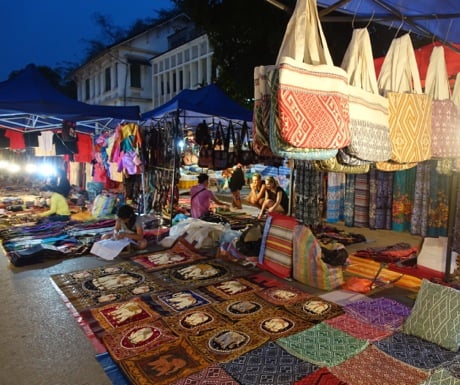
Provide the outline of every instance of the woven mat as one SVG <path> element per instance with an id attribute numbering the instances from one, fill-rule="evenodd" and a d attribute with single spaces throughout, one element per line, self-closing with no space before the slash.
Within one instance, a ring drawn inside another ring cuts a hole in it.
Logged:
<path id="1" fill-rule="evenodd" d="M 147 304 L 138 297 L 136 297 L 127 301 L 114 303 L 99 307 L 85 310 L 79 313 L 87 323 L 94 334 L 100 338 L 105 332 L 128 324 L 134 322 L 143 322 L 148 320 L 152 321 L 158 319 L 160 315 L 152 310 Z"/>
<path id="2" fill-rule="evenodd" d="M 374 343 L 376 347 L 391 356 L 414 367 L 427 370 L 435 368 L 442 364 L 445 364 L 453 360 L 458 354 L 458 352 L 454 352 L 445 349 L 435 344 L 417 337 L 403 333 L 398 332 L 385 339 Z"/>
<path id="3" fill-rule="evenodd" d="M 278 339 L 276 343 L 292 354 L 300 358 L 319 366 L 335 366 L 349 359 L 365 349 L 368 345 L 367 341 L 358 339 L 347 334 L 324 323 L 320 323 L 310 328 L 296 334 Z M 325 347 L 331 347 L 326 350 Z"/>
<path id="4" fill-rule="evenodd" d="M 338 378 L 327 369 L 323 367 L 317 370 L 311 374 L 296 382 L 292 385 L 348 385 Z"/>
<path id="5" fill-rule="evenodd" d="M 405 320 L 409 315 L 412 310 L 408 307 L 395 300 L 383 297 L 381 297 L 370 300 L 356 302 L 343 306 L 343 310 L 357 319 L 370 324 L 376 327 L 394 331 L 399 330 Z"/>
<path id="6" fill-rule="evenodd" d="M 257 293 L 261 297 L 267 301 L 276 305 L 280 305 L 293 304 L 307 298 L 312 297 L 312 295 L 301 290 L 293 287 L 285 286 L 279 286 L 275 287 L 270 287 Z"/>
<path id="7" fill-rule="evenodd" d="M 265 312 L 271 311 L 275 306 L 257 296 L 256 294 L 252 293 L 219 303 L 213 304 L 211 307 L 231 321 L 239 321 L 243 319 L 252 319 L 257 316 L 265 314 Z"/>
<path id="8" fill-rule="evenodd" d="M 291 335 L 313 326 L 314 324 L 308 322 L 282 309 L 268 309 L 261 314 L 257 314 L 249 319 L 244 319 L 238 322 L 238 324 L 256 330 L 261 334 L 268 337 L 271 340 L 275 340 L 279 338 Z"/>
<path id="9" fill-rule="evenodd" d="M 172 332 L 162 320 L 155 320 L 157 321 L 132 323 L 109 331 L 103 335 L 102 340 L 105 346 L 113 359 L 117 361 L 135 356 L 142 353 L 147 352 L 174 341 L 178 338 L 176 334 Z"/>
<path id="10" fill-rule="evenodd" d="M 370 345 L 367 349 L 346 361 L 336 366 L 329 368 L 332 373 L 347 383 L 355 385 L 368 385 L 372 384 L 385 385 L 419 385 L 428 377 L 428 373 L 419 369 L 410 366 L 391 357 L 380 351 L 374 346 Z"/>
<path id="11" fill-rule="evenodd" d="M 288 311 L 296 315 L 309 322 L 317 323 L 337 316 L 343 314 L 342 307 L 332 302 L 328 301 L 316 296 L 309 296 L 311 297 L 302 300 L 298 302 L 292 304 L 288 304 L 284 306 Z"/>
<path id="12" fill-rule="evenodd" d="M 316 370 L 317 366 L 302 360 L 292 355 L 273 342 L 267 342 L 260 347 L 245 354 L 230 362 L 220 364 L 226 371 L 242 385 L 268 384 L 272 385 L 291 384 Z"/>
<path id="13" fill-rule="evenodd" d="M 254 284 L 243 278 L 234 278 L 229 280 L 228 280 L 209 285 L 204 288 L 203 287 L 203 291 L 208 291 L 214 294 L 219 298 L 223 300 L 237 298 L 243 295 L 256 292 L 261 290 L 260 286 Z"/>
<path id="14" fill-rule="evenodd" d="M 216 301 L 199 290 L 195 288 L 196 289 L 186 289 L 178 291 L 164 291 L 160 293 L 152 295 L 146 295 L 141 298 L 156 312 L 157 312 L 163 316 L 171 316 L 189 310 L 195 309 L 212 304 Z"/>
<path id="15" fill-rule="evenodd" d="M 222 363 L 231 361 L 244 354 L 258 347 L 267 342 L 268 338 L 262 336 L 250 329 L 235 325 L 230 325 L 232 326 L 219 328 L 204 333 L 198 336 L 189 336 L 190 343 L 200 351 L 206 359 L 212 362 L 218 362 Z"/>
<path id="16" fill-rule="evenodd" d="M 187 264 L 189 263 L 208 258 L 197 252 L 197 250 L 188 242 L 182 238 L 178 238 L 174 245 L 170 249 L 156 252 L 138 255 L 130 258 L 132 262 L 142 267 L 147 271 L 157 271 L 174 266 Z"/>
<path id="17" fill-rule="evenodd" d="M 172 343 L 164 345 L 149 351 L 121 361 L 120 364 L 125 374 L 132 385 L 146 385 L 150 384 L 161 385 L 168 385 L 172 382 L 190 375 L 203 369 L 211 365 L 188 343 L 183 339 L 178 339 Z"/>
<path id="18" fill-rule="evenodd" d="M 387 330 L 381 328 L 375 327 L 367 323 L 361 321 L 346 313 L 341 315 L 325 321 L 324 322 L 333 327 L 349 334 L 356 338 L 371 341 L 377 341 L 386 338 L 392 334 L 393 334 L 393 331 Z"/>
<path id="19" fill-rule="evenodd" d="M 177 381 L 170 384 L 171 385 L 211 385 L 239 385 L 220 365 L 216 364 L 212 364 L 212 365 L 196 373 L 194 373 Z"/>
<path id="20" fill-rule="evenodd" d="M 205 306 L 198 309 L 189 310 L 173 316 L 165 317 L 163 319 L 173 331 L 179 335 L 184 336 L 196 335 L 206 331 L 229 325 L 229 320 L 225 319 L 224 317 L 209 306 Z"/>
<path id="21" fill-rule="evenodd" d="M 162 288 L 151 274 L 146 272 L 129 262 L 123 262 L 115 265 L 104 266 L 88 270 L 84 270 L 62 274 L 52 275 L 51 278 L 64 295 L 74 307 L 78 311 L 111 303 L 123 301 L 143 293 L 153 293 L 161 290 Z"/>
<path id="22" fill-rule="evenodd" d="M 380 267 L 380 263 L 378 262 L 363 258 L 357 257 L 353 255 L 349 255 L 348 260 L 349 264 L 346 268 L 346 272 L 366 278 L 373 279 Z M 379 280 L 389 282 L 398 279 L 394 284 L 396 286 L 408 289 L 417 292 L 420 288 L 422 279 L 409 275 L 403 275 L 400 279 L 401 273 L 395 272 L 388 269 L 384 268 L 379 275 Z"/>

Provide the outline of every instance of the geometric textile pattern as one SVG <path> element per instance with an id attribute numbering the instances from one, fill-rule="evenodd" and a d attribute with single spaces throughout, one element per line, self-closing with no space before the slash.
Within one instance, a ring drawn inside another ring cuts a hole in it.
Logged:
<path id="1" fill-rule="evenodd" d="M 356 338 L 362 339 L 370 341 L 377 341 L 385 338 L 394 333 L 388 330 L 382 329 L 363 322 L 346 313 L 328 320 L 323 321 L 330 326 L 347 333 Z"/>
<path id="2" fill-rule="evenodd" d="M 337 316 L 343 314 L 342 307 L 332 302 L 327 301 L 319 297 L 312 296 L 308 298 L 296 303 L 292 304 L 287 304 L 284 306 L 286 310 L 302 318 L 307 321 L 315 323 L 320 323 L 320 322 Z"/>
<path id="3" fill-rule="evenodd" d="M 432 99 L 429 95 L 410 93 L 388 92 L 389 106 L 389 117 L 390 137 L 392 148 L 392 153 L 391 160 L 401 163 L 420 162 L 431 158 L 431 138 L 432 134 L 431 123 Z"/>
<path id="4" fill-rule="evenodd" d="M 389 355 L 399 360 L 417 368 L 429 370 L 437 367 L 442 364 L 452 360 L 457 354 L 431 342 L 427 341 L 415 336 L 409 335 L 404 333 L 396 332 L 395 334 L 383 340 L 374 343 L 375 346 Z"/>
<path id="5" fill-rule="evenodd" d="M 389 298 L 380 297 L 372 300 L 373 301 L 362 301 L 349 304 L 344 306 L 342 310 L 361 321 L 368 323 L 376 327 L 382 328 L 389 330 L 395 331 L 400 329 L 405 319 L 409 316 L 411 309 L 397 301 Z"/>
<path id="6" fill-rule="evenodd" d="M 428 377 L 428 373 L 399 361 L 388 355 L 380 351 L 371 344 L 367 349 L 346 361 L 336 366 L 329 368 L 330 371 L 339 378 L 349 384 L 358 385 L 419 385 Z"/>
<path id="7" fill-rule="evenodd" d="M 208 367 L 198 372 L 192 374 L 177 381 L 170 384 L 171 385 L 236 385 L 240 385 L 232 377 L 228 375 L 222 367 L 217 364 L 213 364 Z"/>
<path id="8" fill-rule="evenodd" d="M 291 146 L 303 148 L 325 149 L 342 148 L 350 144 L 348 89 L 348 76 L 343 69 L 329 65 L 309 65 L 285 56 L 280 62 L 279 71 L 279 86 L 277 94 L 279 121 L 279 133 L 283 140 Z"/>
<path id="9" fill-rule="evenodd" d="M 331 367 L 339 364 L 354 356 L 363 350 L 368 346 L 368 342 L 351 336 L 324 323 L 320 323 L 306 330 L 290 336 L 278 339 L 276 343 L 295 356 L 322 367 L 325 366 Z"/>
<path id="10" fill-rule="evenodd" d="M 267 342 L 259 348 L 251 351 L 229 362 L 220 364 L 226 371 L 242 385 L 273 385 L 290 384 L 315 371 L 318 367 L 302 360 L 289 353 L 273 342 Z"/>
<path id="11" fill-rule="evenodd" d="M 88 308 L 126 300 L 144 293 L 151 293 L 160 290 L 160 287 L 151 274 L 136 266 L 129 262 L 123 262 L 115 265 L 103 266 L 89 270 L 85 270 L 62 274 L 52 275 L 51 277 L 54 282 L 78 312 Z"/>
<path id="12" fill-rule="evenodd" d="M 124 372 L 132 385 L 144 385 L 148 384 L 163 385 L 168 385 L 172 382 L 208 367 L 210 364 L 189 344 L 184 340 L 180 339 L 168 344 L 163 345 L 151 350 L 123 360 L 119 362 Z"/>
<path id="13" fill-rule="evenodd" d="M 451 375 L 446 369 L 441 368 L 434 371 L 429 378 L 424 381 L 421 385 L 460 385 L 460 378 L 457 378 Z"/>
<path id="14" fill-rule="evenodd" d="M 455 377 L 459 379 L 460 379 L 460 354 L 459 354 L 451 361 L 447 362 L 440 367 L 442 367 L 449 371 L 450 374 Z"/>
<path id="15" fill-rule="evenodd" d="M 292 385 L 347 385 L 346 383 L 338 378 L 327 369 L 324 367 L 319 369 L 311 374 L 296 382 Z"/>
<path id="16" fill-rule="evenodd" d="M 458 351 L 460 343 L 460 291 L 450 287 L 436 284 L 424 279 L 414 305 L 412 311 L 403 326 L 402 331 L 408 334 L 411 334 L 437 344 L 447 349 L 454 351 Z"/>

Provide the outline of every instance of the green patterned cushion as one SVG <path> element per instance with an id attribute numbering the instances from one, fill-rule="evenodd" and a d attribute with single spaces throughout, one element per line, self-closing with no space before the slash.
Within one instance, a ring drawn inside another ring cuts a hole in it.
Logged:
<path id="1" fill-rule="evenodd" d="M 406 333 L 419 337 L 453 351 L 458 351 L 460 343 L 460 291 L 449 287 L 433 283 L 424 279 L 411 313 L 404 323 L 402 331 Z"/>

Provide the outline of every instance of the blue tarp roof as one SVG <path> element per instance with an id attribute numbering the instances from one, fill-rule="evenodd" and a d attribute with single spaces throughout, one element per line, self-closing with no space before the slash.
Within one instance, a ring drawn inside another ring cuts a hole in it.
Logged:
<path id="1" fill-rule="evenodd" d="M 152 110 L 142 114 L 142 120 L 155 119 L 161 118 L 168 114 L 179 112 L 180 116 L 185 118 L 197 115 L 201 117 L 205 116 L 209 116 L 231 120 L 235 120 L 252 122 L 252 111 L 243 107 L 230 98 L 214 83 L 196 90 L 186 89 L 182 91 L 168 102 Z"/>
<path id="2" fill-rule="evenodd" d="M 327 8 L 320 11 L 320 16 L 322 21 L 332 21 L 334 17 L 327 13 L 333 10 L 349 15 L 349 22 L 361 22 L 372 21 L 391 26 L 394 28 L 410 31 L 415 34 L 438 40 L 442 42 L 460 44 L 460 1 L 456 0 L 344 0 L 340 1 L 336 0 L 317 0 L 318 7 Z"/>
<path id="3" fill-rule="evenodd" d="M 129 120 L 138 121 L 140 117 L 140 111 L 138 106 L 125 107 L 94 105 L 88 104 L 72 99 L 53 87 L 34 65 L 29 65 L 14 78 L 0 83 L 0 125 L 8 128 L 19 129 L 48 129 L 54 126 L 58 126 L 62 120 L 68 120 L 75 121 L 80 127 L 87 127 L 82 131 L 91 131 L 91 125 L 96 123 L 104 125 L 103 121 L 109 119 Z"/>

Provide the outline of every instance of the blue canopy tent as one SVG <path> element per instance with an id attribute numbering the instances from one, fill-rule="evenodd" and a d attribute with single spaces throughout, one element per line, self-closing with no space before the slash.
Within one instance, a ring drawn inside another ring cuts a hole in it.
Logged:
<path id="1" fill-rule="evenodd" d="M 158 119 L 175 114 L 182 120 L 189 124 L 193 124 L 198 123 L 207 118 L 217 118 L 252 123 L 252 111 L 243 107 L 230 98 L 215 84 L 213 84 L 194 90 L 186 89 L 182 91 L 168 102 L 152 110 L 142 114 L 142 120 L 145 121 Z"/>
<path id="2" fill-rule="evenodd" d="M 322 22 L 337 22 L 366 23 L 373 22 L 390 26 L 441 42 L 458 52 L 458 48 L 451 45 L 460 43 L 460 2 L 456 0 L 383 0 L 317 0 L 317 5 L 322 8 L 319 13 Z M 343 16 L 331 15 L 334 10 L 344 14 Z M 271 2 L 274 0 L 266 0 Z"/>
<path id="3" fill-rule="evenodd" d="M 35 65 L 29 65 L 14 78 L 0 83 L 0 126 L 16 130 L 28 131 L 39 130 L 47 130 L 61 127 L 63 119 L 77 122 L 77 131 L 93 133 L 96 128 L 103 128 L 108 126 L 116 120 L 140 121 L 140 112 L 138 106 L 125 107 L 94 105 L 84 103 L 68 97 L 56 89 L 46 80 Z"/>

